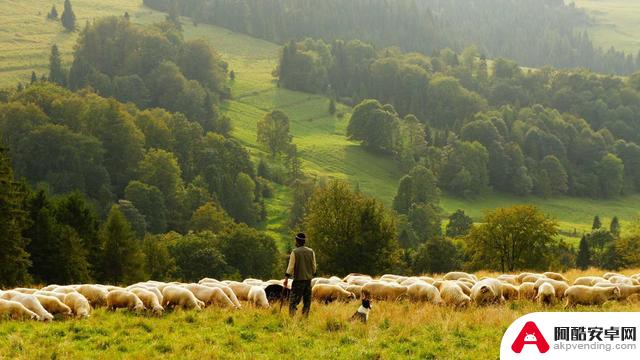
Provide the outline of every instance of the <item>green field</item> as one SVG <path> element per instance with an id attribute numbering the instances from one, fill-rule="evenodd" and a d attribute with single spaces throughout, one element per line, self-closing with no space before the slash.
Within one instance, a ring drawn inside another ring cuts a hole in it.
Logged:
<path id="1" fill-rule="evenodd" d="M 595 23 L 587 29 L 593 41 L 599 46 L 606 49 L 612 46 L 619 50 L 636 55 L 640 49 L 640 6 L 640 2 L 631 0 L 566 0 L 567 3 L 575 2 L 576 6 L 587 10 L 590 15 L 595 19 Z"/>
<path id="2" fill-rule="evenodd" d="M 278 88 L 272 75 L 277 62 L 279 45 L 231 32 L 222 28 L 203 24 L 195 26 L 185 18 L 184 27 L 186 38 L 206 38 L 220 53 L 237 75 L 232 87 L 233 99 L 223 104 L 223 111 L 231 118 L 234 127 L 232 135 L 249 148 L 254 157 L 262 153 L 255 140 L 256 121 L 271 109 L 280 109 L 290 117 L 292 133 L 303 163 L 304 170 L 309 176 L 346 179 L 366 193 L 377 197 L 390 206 L 397 184 L 403 174 L 391 159 L 373 155 L 365 151 L 356 143 L 347 139 L 345 134 L 350 108 L 340 105 L 337 111 L 345 116 L 331 116 L 328 112 L 328 98 Z M 39 73 L 46 71 L 51 43 L 58 43 L 68 66 L 77 33 L 66 33 L 58 22 L 49 21 L 44 18 L 52 3 L 42 0 L 19 1 L 15 0 L 0 0 L 0 8 L 5 9 L 0 34 L 0 86 L 14 86 L 17 81 L 27 81 L 33 68 Z M 607 225 L 609 217 L 616 215 L 622 219 L 623 226 L 640 212 L 640 195 L 610 200 L 594 200 L 563 197 L 551 199 L 514 197 L 502 194 L 492 194 L 472 201 L 444 196 L 442 205 L 447 214 L 461 207 L 477 221 L 486 210 L 523 203 L 535 204 L 560 222 L 563 233 L 581 233 L 590 229 L 592 217 L 598 213 Z M 103 15 L 119 15 L 128 11 L 133 22 L 146 23 L 162 20 L 164 15 L 141 6 L 143 1 L 107 0 L 77 0 L 72 2 L 79 24 Z M 262 227 L 277 237 L 284 236 L 283 224 L 290 201 L 290 192 L 285 186 L 276 186 L 273 198 L 267 203 L 268 219 Z M 61 13 L 62 0 L 55 2 Z M 600 4 L 617 2 L 608 0 L 596 2 Z"/>

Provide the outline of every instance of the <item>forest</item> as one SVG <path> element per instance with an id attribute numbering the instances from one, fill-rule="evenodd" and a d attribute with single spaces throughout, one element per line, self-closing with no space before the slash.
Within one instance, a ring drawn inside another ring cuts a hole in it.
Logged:
<path id="1" fill-rule="evenodd" d="M 143 0 L 146 6 L 172 14 L 192 17 L 195 22 L 206 22 L 263 39 L 280 43 L 312 37 L 322 39 L 328 42 L 341 39 L 346 41 L 359 39 L 381 47 L 397 46 L 408 52 L 419 52 L 429 55 L 446 47 L 460 51 L 469 46 L 476 46 L 479 52 L 489 58 L 502 57 L 515 60 L 524 65 L 536 67 L 550 65 L 561 68 L 582 67 L 605 73 L 628 74 L 640 69 L 640 54 L 627 54 L 612 47 L 604 49 L 594 46 L 587 33 L 581 30 L 592 22 L 588 14 L 563 0 L 491 0 L 479 1 L 457 0 L 409 0 L 389 1 L 343 0 L 314 1 L 282 0 L 265 1 L 259 0 Z"/>
<path id="2" fill-rule="evenodd" d="M 432 57 L 390 49 L 379 49 L 360 41 L 326 43 L 321 40 L 306 39 L 300 42 L 291 42 L 284 46 L 277 72 L 279 84 L 286 88 L 311 92 L 327 93 L 341 101 L 355 104 L 347 133 L 371 151 L 392 155 L 407 171 L 417 164 L 424 165 L 434 173 L 441 188 L 459 196 L 472 197 L 492 189 L 519 195 L 535 194 L 546 197 L 565 194 L 590 197 L 613 197 L 640 191 L 640 148 L 637 144 L 640 131 L 634 114 L 640 111 L 640 72 L 626 79 L 597 74 L 584 70 L 562 70 L 546 67 L 538 71 L 524 71 L 514 62 L 497 58 L 490 72 L 486 61 L 471 47 L 459 54 L 447 49 Z"/>

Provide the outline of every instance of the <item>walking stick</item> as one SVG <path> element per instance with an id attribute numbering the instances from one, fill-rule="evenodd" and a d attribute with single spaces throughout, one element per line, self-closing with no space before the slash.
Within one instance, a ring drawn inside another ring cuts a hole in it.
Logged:
<path id="1" fill-rule="evenodd" d="M 285 278 L 284 283 L 284 285 L 281 294 L 280 302 L 281 302 L 280 306 L 280 310 L 279 311 L 281 312 L 283 304 L 285 300 L 285 293 L 287 289 L 288 283 L 288 278 Z"/>

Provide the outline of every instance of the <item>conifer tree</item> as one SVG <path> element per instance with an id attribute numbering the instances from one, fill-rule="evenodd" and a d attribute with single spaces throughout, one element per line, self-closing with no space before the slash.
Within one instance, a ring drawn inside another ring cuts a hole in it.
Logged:
<path id="1" fill-rule="evenodd" d="M 72 4 L 71 6 L 70 0 L 65 0 L 64 5 L 64 9 L 61 17 L 61 21 L 64 27 L 69 31 L 75 31 L 76 21 L 76 17 L 72 9 Z"/>

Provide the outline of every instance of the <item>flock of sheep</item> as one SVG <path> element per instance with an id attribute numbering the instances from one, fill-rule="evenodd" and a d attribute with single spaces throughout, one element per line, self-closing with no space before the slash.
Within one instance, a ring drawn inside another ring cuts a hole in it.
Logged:
<path id="1" fill-rule="evenodd" d="M 536 301 L 546 306 L 566 299 L 566 307 L 580 305 L 600 305 L 609 300 L 630 301 L 636 298 L 640 299 L 640 273 L 629 277 L 614 273 L 607 273 L 602 276 L 587 276 L 577 278 L 572 284 L 561 274 L 552 272 L 538 273 L 505 274 L 494 277 L 477 278 L 474 274 L 462 272 L 450 272 L 439 278 L 425 276 L 411 277 L 387 274 L 377 278 L 361 274 L 350 274 L 346 277 L 316 278 L 312 280 L 312 295 L 315 300 L 327 303 L 334 301 L 350 301 L 361 298 L 383 301 L 395 301 L 406 298 L 415 302 L 425 302 L 459 308 L 474 305 L 497 304 L 516 299 Z M 154 281 L 140 282 L 125 288 L 116 286 L 93 284 L 59 286 L 51 285 L 39 289 L 27 288 L 17 288 L 0 292 L 0 318 L 29 319 L 44 321 L 68 317 L 87 318 L 95 307 L 105 307 L 109 310 L 124 308 L 137 313 L 147 312 L 159 316 L 167 309 L 177 308 L 199 310 L 208 306 L 216 306 L 240 309 L 242 300 L 251 306 L 268 308 L 275 301 L 288 294 L 290 289 L 284 287 L 284 280 L 271 280 L 247 279 L 242 282 L 226 281 L 205 278 L 196 283 L 162 282 Z"/>

